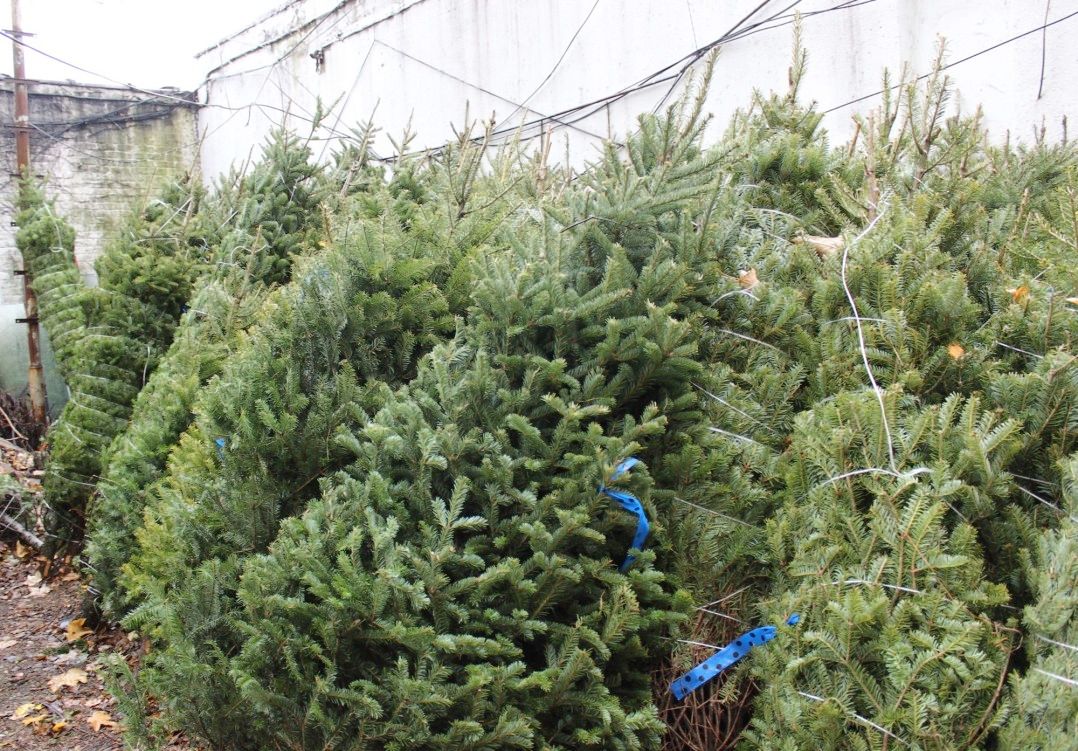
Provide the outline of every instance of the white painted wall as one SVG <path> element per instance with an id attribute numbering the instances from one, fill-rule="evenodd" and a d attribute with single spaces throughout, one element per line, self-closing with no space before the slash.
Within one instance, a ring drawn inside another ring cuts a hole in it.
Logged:
<path id="1" fill-rule="evenodd" d="M 399 136 L 409 123 L 418 136 L 412 148 L 436 147 L 453 137 L 452 127 L 470 117 L 516 123 L 552 114 L 618 92 L 726 33 L 759 4 L 759 0 L 326 0 L 294 0 L 200 56 L 209 77 L 201 92 L 202 173 L 210 177 L 247 158 L 269 129 L 285 120 L 297 130 L 308 129 L 317 97 L 336 106 L 326 124 L 315 133 L 316 153 L 327 154 L 333 137 L 372 117 L 385 130 L 376 148 L 390 154 L 389 136 Z M 883 69 L 930 72 L 940 36 L 947 39 L 947 59 L 955 63 L 948 73 L 959 89 L 953 105 L 968 113 L 982 103 L 993 138 L 1032 138 L 1034 125 L 1045 124 L 1050 139 L 1062 136 L 1062 120 L 1078 101 L 1078 60 L 1068 39 L 1078 28 L 1078 0 L 1052 0 L 1047 20 L 1066 19 L 965 62 L 957 62 L 1045 23 L 1046 0 L 802 0 L 794 8 L 804 15 L 804 42 L 811 58 L 802 96 L 830 112 L 824 123 L 837 140 L 851 134 L 851 114 L 878 106 L 878 95 L 851 106 L 838 106 L 880 89 Z M 791 55 L 792 33 L 788 13 L 752 35 L 725 44 L 721 52 L 707 105 L 717 118 L 712 137 L 717 136 L 734 110 L 747 104 L 754 89 L 785 89 Z M 569 126 L 551 123 L 575 164 L 588 160 L 600 136 L 625 134 L 639 113 L 650 111 L 663 99 L 669 84 L 642 89 Z M 780 13 L 792 0 L 770 0 L 749 19 L 750 24 Z M 320 71 L 311 55 L 320 49 L 325 57 Z M 1044 51 L 1043 91 L 1038 96 Z"/>
<path id="2" fill-rule="evenodd" d="M 76 230 L 75 256 L 85 283 L 97 284 L 94 263 L 125 217 L 138 205 L 145 203 L 168 180 L 195 169 L 197 155 L 195 107 L 172 105 L 169 100 L 157 101 L 147 95 L 114 87 L 36 82 L 30 86 L 30 118 L 36 129 L 31 134 L 31 167 L 43 183 L 44 192 Z M 17 185 L 13 129 L 0 128 L 0 390 L 18 393 L 25 387 L 28 363 L 25 325 L 14 322 L 23 315 L 23 280 L 13 272 L 24 267 L 15 242 Z M 46 344 L 43 351 L 50 405 L 54 415 L 63 404 L 67 395 Z M 0 123 L 13 122 L 13 88 L 10 79 L 0 79 Z"/>

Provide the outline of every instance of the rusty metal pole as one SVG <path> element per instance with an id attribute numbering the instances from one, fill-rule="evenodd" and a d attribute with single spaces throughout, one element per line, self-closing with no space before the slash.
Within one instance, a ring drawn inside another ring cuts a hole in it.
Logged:
<path id="1" fill-rule="evenodd" d="M 21 179 L 30 179 L 30 132 L 28 87 L 26 81 L 23 47 L 19 43 L 22 35 L 19 0 L 11 0 L 13 49 L 16 159 L 17 169 Z M 37 312 L 37 300 L 31 285 L 31 280 L 26 259 L 23 259 L 24 306 L 29 359 L 28 380 L 28 389 L 33 419 L 43 425 L 47 419 L 47 398 L 44 374 L 40 353 L 40 336 Z"/>

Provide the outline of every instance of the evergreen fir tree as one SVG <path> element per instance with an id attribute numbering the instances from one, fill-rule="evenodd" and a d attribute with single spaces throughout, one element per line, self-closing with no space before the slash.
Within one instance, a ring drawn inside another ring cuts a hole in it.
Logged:
<path id="1" fill-rule="evenodd" d="M 61 376 L 67 377 L 72 371 L 74 358 L 73 349 L 85 325 L 85 314 L 80 300 L 84 286 L 76 266 L 74 254 L 75 232 L 65 219 L 57 214 L 52 204 L 46 200 L 40 188 L 29 178 L 20 181 L 17 223 L 16 244 L 38 301 L 40 319 L 49 337 Z"/>
<path id="2" fill-rule="evenodd" d="M 360 747 L 573 747 L 648 748 L 658 740 L 646 671 L 629 663 L 654 661 L 671 618 L 672 596 L 644 554 L 627 584 L 612 564 L 625 558 L 632 520 L 610 510 L 597 489 L 603 471 L 647 439 L 649 466 L 663 467 L 663 450 L 693 441 L 666 422 L 688 429 L 700 418 L 691 378 L 704 379 L 686 339 L 692 327 L 672 317 L 691 285 L 699 243 L 685 243 L 684 205 L 706 192 L 711 182 L 702 159 L 693 170 L 667 170 L 668 157 L 690 153 L 699 129 L 674 119 L 648 121 L 633 148 L 638 229 L 597 231 L 588 225 L 610 195 L 610 211 L 623 210 L 614 192 L 625 182 L 613 153 L 595 179 L 566 199 L 568 214 L 543 201 L 540 211 L 516 211 L 500 181 L 438 203 L 400 203 L 399 181 L 391 182 L 385 198 L 413 241 L 395 243 L 398 268 L 414 267 L 410 245 L 436 259 L 458 242 L 457 263 L 437 262 L 450 310 L 463 299 L 471 303 L 458 337 L 421 360 L 415 381 L 394 394 L 377 384 L 411 376 L 389 360 L 366 386 L 377 399 L 357 421 L 341 423 L 336 444 L 326 444 L 325 420 L 299 446 L 318 450 L 297 458 L 292 445 L 264 440 L 278 431 L 303 436 L 316 410 L 301 403 L 296 420 L 286 418 L 288 398 L 259 402 L 229 418 L 223 408 L 262 397 L 271 375 L 269 352 L 285 354 L 283 383 L 299 392 L 306 372 L 334 373 L 332 358 L 313 370 L 307 359 L 366 356 L 359 344 L 381 328 L 368 313 L 343 303 L 394 266 L 366 242 L 355 249 L 343 242 L 270 302 L 269 320 L 207 398 L 198 433 L 189 434 L 171 463 L 167 490 L 140 536 L 142 550 L 127 569 L 147 600 L 129 621 L 163 643 L 144 679 L 155 695 L 168 698 L 169 719 L 219 746 L 242 747 L 276 742 L 338 746 L 348 737 Z M 315 647 L 290 615 L 249 608 L 273 587 L 314 604 L 300 568 L 260 556 L 284 515 L 300 513 L 311 490 L 315 499 L 301 518 L 284 522 L 281 556 L 318 556 L 305 564 L 334 570 L 342 554 L 353 560 L 348 592 L 303 617 L 330 641 Z M 386 556 L 411 595 L 393 605 L 379 595 L 366 616 L 397 634 L 378 649 L 347 632 L 347 609 L 369 607 L 353 599 L 381 578 L 375 564 Z M 409 196 L 444 195 L 453 185 L 490 183 L 477 175 L 476 158 L 448 159 L 424 174 L 407 177 Z M 377 700 L 387 707 L 416 693 L 418 676 L 434 681 L 436 700 L 400 719 L 363 721 Z M 220 706 L 239 691 L 260 709 L 243 742 L 232 732 L 240 718 Z M 292 677 L 252 636 L 265 628 L 287 638 Z M 209 433 L 228 429 L 221 457 L 214 461 Z M 399 294 L 399 320 L 411 324 L 409 296 Z M 352 382 L 328 391 L 337 398 L 356 398 Z M 397 357 L 413 347 L 400 338 L 384 351 Z M 360 539 L 383 540 L 373 561 Z M 334 657 L 309 663 L 305 655 L 330 648 Z M 400 670 L 391 688 L 360 697 Z M 335 453 L 342 447 L 353 457 L 343 472 Z M 384 239 L 383 220 L 361 231 Z M 476 688 L 489 682 L 496 697 L 475 696 Z M 475 604 L 451 602 L 474 589 Z M 301 731 L 293 726 L 298 716 L 311 717 Z"/>
<path id="3" fill-rule="evenodd" d="M 221 190 L 222 213 L 229 228 L 211 254 L 208 273 L 195 283 L 197 289 L 179 325 L 175 339 L 134 405 L 136 418 L 105 452 L 91 536 L 87 551 L 94 582 L 106 612 L 118 613 L 124 598 L 115 589 L 116 575 L 130 554 L 148 490 L 160 477 L 169 453 L 190 424 L 198 391 L 222 366 L 229 353 L 250 323 L 269 286 L 288 278 L 293 257 L 314 250 L 325 227 L 320 207 L 324 191 L 324 175 L 310 160 L 310 149 L 294 135 L 278 132 L 266 144 L 262 160 L 234 191 Z"/>
<path id="4" fill-rule="evenodd" d="M 900 85 L 843 149 L 829 146 L 817 113 L 795 97 L 805 57 L 796 55 L 789 95 L 756 98 L 713 150 L 701 147 L 702 97 L 686 112 L 642 119 L 638 133 L 577 176 L 461 145 L 432 160 L 399 163 L 388 181 L 362 151 L 344 150 L 332 190 L 283 189 L 274 167 L 255 173 L 219 212 L 227 231 L 162 363 L 135 405 L 136 418 L 110 451 L 89 551 L 107 608 L 155 642 L 130 691 L 160 702 L 163 722 L 218 748 L 658 748 L 662 731 L 648 672 L 678 673 L 723 631 L 714 621 L 781 624 L 795 610 L 802 620 L 691 699 L 691 712 L 737 713 L 723 728 L 746 748 L 1064 748 L 1073 733 L 1073 437 L 1078 394 L 1071 344 L 1075 337 L 1076 153 L 1070 146 L 987 147 L 979 119 L 947 116 L 948 83 L 938 73 L 922 88 Z M 653 526 L 647 546 L 620 572 L 635 522 L 598 490 L 610 484 L 639 495 Z M 321 182 L 289 144 L 273 157 L 304 186 Z M 615 466 L 632 454 L 644 464 L 615 480 Z"/>
<path id="5" fill-rule="evenodd" d="M 70 398 L 49 434 L 51 453 L 44 484 L 46 497 L 52 516 L 48 526 L 52 550 L 80 541 L 84 528 L 85 507 L 101 469 L 101 458 L 113 438 L 125 428 L 132 403 L 169 342 L 194 278 L 199 274 L 207 239 L 205 229 L 196 219 L 197 197 L 186 185 L 174 184 L 162 196 L 131 215 L 98 262 L 99 288 L 83 290 L 79 296 L 84 324 L 79 341 L 70 347 L 73 364 L 66 375 Z"/>
<path id="6" fill-rule="evenodd" d="M 1015 677 L 1011 684 L 1009 720 L 1000 733 L 999 748 L 1009 751 L 1060 751 L 1072 747 L 1078 734 L 1078 628 L 1078 534 L 1075 521 L 1078 515 L 1078 457 L 1070 457 L 1063 468 L 1063 517 L 1058 529 L 1046 531 L 1041 538 L 1038 554 L 1029 561 L 1034 568 L 1030 575 L 1036 589 L 1037 601 L 1026 608 L 1024 620 L 1028 640 L 1026 645 L 1031 664 L 1021 677 Z"/>

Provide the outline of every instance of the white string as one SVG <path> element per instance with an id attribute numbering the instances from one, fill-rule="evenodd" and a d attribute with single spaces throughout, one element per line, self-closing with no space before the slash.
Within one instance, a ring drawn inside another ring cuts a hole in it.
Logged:
<path id="1" fill-rule="evenodd" d="M 898 591 L 922 595 L 927 594 L 923 591 L 912 588 L 898 585 L 894 585 L 860 579 L 846 579 L 848 580 L 832 582 L 831 584 L 836 586 L 857 584 L 871 586 L 877 586 Z"/>
<path id="2" fill-rule="evenodd" d="M 890 469 L 897 474 L 894 447 L 882 391 L 875 378 L 868 357 L 861 317 L 857 308 L 855 299 L 848 285 L 847 274 L 850 249 L 867 235 L 886 212 L 886 207 L 872 219 L 866 228 L 849 243 L 845 244 L 843 252 L 841 268 L 841 282 L 852 311 L 856 326 L 860 350 L 864 366 L 876 397 L 879 403 L 884 430 L 887 442 Z"/>
<path id="3" fill-rule="evenodd" d="M 848 712 L 849 715 L 858 721 L 869 726 L 886 735 L 902 743 L 908 747 L 909 743 L 881 726 L 864 717 L 852 712 Z M 798 690 L 797 693 L 802 696 L 821 703 L 825 703 L 830 700 Z M 840 702 L 834 701 L 845 711 Z"/>
<path id="4" fill-rule="evenodd" d="M 712 426 L 708 428 L 712 432 L 720 434 L 738 440 L 754 444 L 766 448 L 767 447 L 751 438 L 744 436 Z"/>
<path id="5" fill-rule="evenodd" d="M 916 467 L 901 473 L 884 468 L 865 468 L 851 471 L 829 478 L 817 487 L 825 487 L 836 482 L 855 476 L 867 474 L 883 474 L 894 477 L 898 479 L 907 479 L 921 474 L 930 473 L 932 470 L 926 467 Z"/>
<path id="6" fill-rule="evenodd" d="M 1078 680 L 1071 679 L 1057 674 L 1034 667 L 1033 670 L 1036 672 L 1060 681 L 1072 686 L 1078 687 Z"/>
<path id="7" fill-rule="evenodd" d="M 676 496 L 675 495 L 674 500 L 696 509 L 728 520 L 751 528 L 756 529 L 756 526 L 742 520 L 736 518 L 694 503 Z"/>
<path id="8" fill-rule="evenodd" d="M 745 622 L 735 617 L 716 611 L 701 606 L 696 608 L 696 610 L 739 623 L 743 624 Z"/>
<path id="9" fill-rule="evenodd" d="M 1067 643 L 1054 640 L 1038 634 L 1034 634 L 1035 638 L 1050 644 L 1064 648 L 1073 651 L 1078 652 L 1078 647 Z"/>
<path id="10" fill-rule="evenodd" d="M 780 353 L 784 354 L 779 348 L 766 342 L 744 334 L 723 328 L 716 328 L 718 332 L 726 334 L 748 341 L 764 346 Z"/>
<path id="11" fill-rule="evenodd" d="M 1020 485 L 1015 482 L 1015 487 L 1024 493 L 1050 508 L 1061 514 L 1066 515 L 1066 512 L 1059 506 L 1036 494 Z M 1069 514 L 1068 517 L 1073 523 L 1078 523 L 1078 517 Z"/>

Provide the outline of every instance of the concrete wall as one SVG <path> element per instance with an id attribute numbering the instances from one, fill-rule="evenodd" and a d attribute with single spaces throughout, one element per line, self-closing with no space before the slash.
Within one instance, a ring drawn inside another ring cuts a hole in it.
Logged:
<path id="1" fill-rule="evenodd" d="M 76 230 L 76 259 L 86 283 L 95 284 L 94 262 L 126 213 L 152 195 L 166 179 L 193 169 L 197 161 L 196 105 L 186 93 L 165 90 L 158 96 L 118 88 L 40 81 L 30 86 L 31 153 L 31 170 L 45 183 L 45 191 Z M 12 273 L 23 266 L 15 245 L 15 202 L 17 189 L 13 121 L 13 87 L 10 79 L 0 79 L 0 228 L 0 389 L 18 391 L 26 385 L 25 328 L 14 323 L 14 318 L 22 315 L 22 281 Z M 49 372 L 52 406 L 62 402 L 62 386 Z"/>
<path id="2" fill-rule="evenodd" d="M 317 98 L 336 107 L 316 134 L 316 151 L 325 156 L 332 139 L 372 116 L 384 131 L 377 148 L 391 153 L 389 136 L 399 136 L 409 123 L 417 135 L 413 148 L 435 147 L 452 138 L 451 124 L 461 125 L 467 115 L 513 124 L 555 114 L 623 90 L 727 33 L 760 4 L 757 0 L 407 0 L 293 0 L 200 55 L 209 77 L 200 94 L 207 105 L 200 114 L 203 171 L 209 177 L 246 158 L 271 127 L 284 121 L 299 130 L 309 129 Z M 803 14 L 804 42 L 811 59 L 802 95 L 830 112 L 824 122 L 835 138 L 844 140 L 852 131 L 851 115 L 878 106 L 878 95 L 848 106 L 844 103 L 879 91 L 884 68 L 922 74 L 931 71 L 941 35 L 947 39 L 948 74 L 960 89 L 954 106 L 966 112 L 983 103 L 992 137 L 1032 138 L 1034 125 L 1045 124 L 1050 139 L 1062 136 L 1062 119 L 1078 100 L 1078 58 L 1069 47 L 1069 35 L 1078 29 L 1078 0 L 1053 0 L 1047 20 L 1065 19 L 1045 30 L 1006 40 L 1045 24 L 1045 2 L 1015 0 L 803 0 L 794 9 Z M 718 118 L 712 135 L 719 133 L 733 111 L 749 102 L 753 90 L 785 89 L 792 41 L 788 0 L 772 0 L 741 24 L 742 28 L 777 15 L 748 35 L 723 44 L 707 106 Z M 589 159 L 600 136 L 625 134 L 638 114 L 662 105 L 671 82 L 663 82 L 543 125 L 552 128 L 575 164 Z M 997 49 L 962 60 L 1003 42 Z"/>

